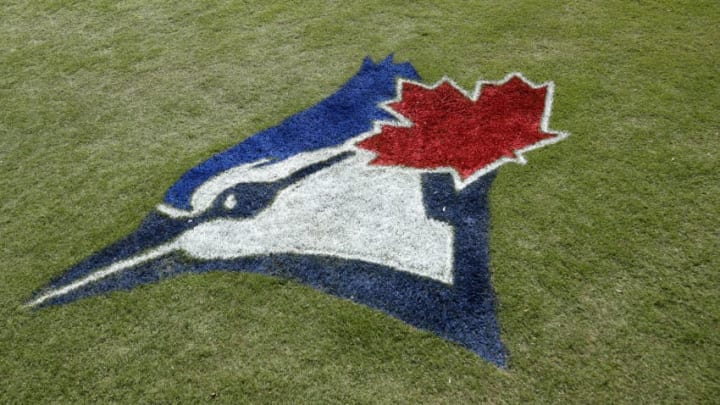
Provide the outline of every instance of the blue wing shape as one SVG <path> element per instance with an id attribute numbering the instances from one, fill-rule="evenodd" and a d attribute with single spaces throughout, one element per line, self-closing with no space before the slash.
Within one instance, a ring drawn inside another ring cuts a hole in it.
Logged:
<path id="1" fill-rule="evenodd" d="M 262 131 L 223 152 L 217 154 L 186 172 L 166 193 L 164 203 L 180 210 L 188 210 L 192 209 L 190 201 L 193 191 L 215 175 L 242 164 L 252 163 L 264 159 L 270 159 L 274 162 L 281 161 L 302 152 L 306 152 L 339 145 L 348 139 L 372 129 L 374 120 L 385 120 L 394 118 L 378 106 L 382 102 L 392 99 L 396 93 L 396 78 L 400 77 L 415 80 L 421 79 L 410 63 L 395 64 L 391 55 L 377 64 L 366 57 L 358 73 L 335 93 L 312 107 L 290 117 L 277 126 Z"/>

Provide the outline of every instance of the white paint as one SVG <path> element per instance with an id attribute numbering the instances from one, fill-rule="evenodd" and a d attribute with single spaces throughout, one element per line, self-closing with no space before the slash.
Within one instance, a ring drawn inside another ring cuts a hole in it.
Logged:
<path id="1" fill-rule="evenodd" d="M 26 305 L 32 308 L 50 299 L 64 295 L 111 275 L 172 252 L 182 250 L 190 256 L 201 260 L 228 259 L 275 253 L 290 253 L 331 256 L 374 263 L 452 284 L 453 250 L 453 228 L 449 224 L 428 218 L 425 211 L 419 170 L 408 170 L 394 166 L 372 166 L 367 163 L 375 157 L 374 153 L 358 149 L 355 155 L 307 177 L 280 192 L 273 203 L 255 217 L 247 219 L 222 218 L 203 223 L 186 231 L 173 241 L 127 259 L 116 262 L 64 287 L 49 291 Z M 276 172 L 293 172 L 279 167 Z M 318 155 L 324 155 L 330 152 L 326 150 Z"/>
<path id="2" fill-rule="evenodd" d="M 235 195 L 229 195 L 226 199 L 223 205 L 226 209 L 231 210 L 236 207 L 237 203 L 237 199 L 236 199 Z"/>
<path id="3" fill-rule="evenodd" d="M 201 224 L 179 237 L 175 244 L 191 256 L 201 259 L 227 259 L 272 253 L 293 253 L 325 255 L 380 264 L 452 284 L 453 228 L 448 224 L 428 218 L 425 212 L 419 171 L 398 170 L 392 167 L 371 166 L 366 164 L 375 157 L 373 153 L 361 151 L 356 155 L 310 176 L 281 192 L 274 203 L 255 217 L 247 219 L 222 218 Z"/>

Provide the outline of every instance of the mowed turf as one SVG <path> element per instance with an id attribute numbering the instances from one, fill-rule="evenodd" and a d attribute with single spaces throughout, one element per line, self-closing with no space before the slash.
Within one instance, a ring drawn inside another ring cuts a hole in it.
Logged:
<path id="1" fill-rule="evenodd" d="M 720 4 L 716 2 L 542 2 L 520 1 L 472 2 L 240 2 L 60 1 L 0 3 L 0 403 L 95 402 L 192 402 L 214 399 L 219 402 L 468 403 L 568 402 L 585 403 L 711 403 L 720 397 L 720 196 L 720 89 Z M 201 161 L 329 95 L 356 72 L 365 54 L 380 59 L 393 51 L 398 61 L 410 60 L 428 84 L 447 75 L 469 90 L 478 79 L 497 80 L 516 70 L 537 83 L 553 79 L 557 88 L 550 128 L 572 133 L 566 141 L 527 154 L 529 165 L 503 165 L 492 189 L 492 267 L 503 340 L 509 352 L 509 368 L 499 369 L 465 349 L 377 312 L 288 281 L 237 273 L 186 275 L 155 284 L 36 311 L 21 307 L 32 293 L 85 257 L 134 230 L 181 174 Z"/>

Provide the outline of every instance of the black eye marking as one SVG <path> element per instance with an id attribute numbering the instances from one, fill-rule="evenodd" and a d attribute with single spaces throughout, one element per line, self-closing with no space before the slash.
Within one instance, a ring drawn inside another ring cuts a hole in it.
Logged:
<path id="1" fill-rule="evenodd" d="M 272 182 L 240 183 L 226 190 L 218 196 L 214 204 L 201 218 L 206 219 L 222 216 L 229 217 L 246 218 L 253 217 L 272 204 L 278 193 L 284 189 L 319 171 L 343 160 L 355 154 L 351 150 L 322 161 L 305 167 L 280 180 Z"/>

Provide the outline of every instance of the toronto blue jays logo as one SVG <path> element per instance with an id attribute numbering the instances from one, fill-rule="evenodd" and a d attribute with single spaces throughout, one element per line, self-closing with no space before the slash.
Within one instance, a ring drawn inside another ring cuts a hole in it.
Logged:
<path id="1" fill-rule="evenodd" d="M 68 303 L 81 298 L 161 280 L 180 273 L 219 270 L 241 271 L 291 279 L 323 291 L 377 309 L 463 346 L 503 367 L 506 353 L 499 336 L 495 297 L 490 281 L 488 235 L 490 222 L 488 195 L 497 168 L 507 162 L 524 163 L 524 152 L 564 139 L 568 134 L 548 129 L 553 90 L 551 81 L 537 86 L 516 72 L 497 82 L 479 81 L 473 92 L 466 92 L 447 77 L 432 85 L 424 85 L 411 63 L 394 63 L 391 56 L 376 64 L 367 57 L 358 73 L 332 96 L 272 127 L 254 135 L 187 171 L 167 192 L 164 199 L 132 234 L 88 257 L 34 294 L 26 306 L 39 307 Z"/>

